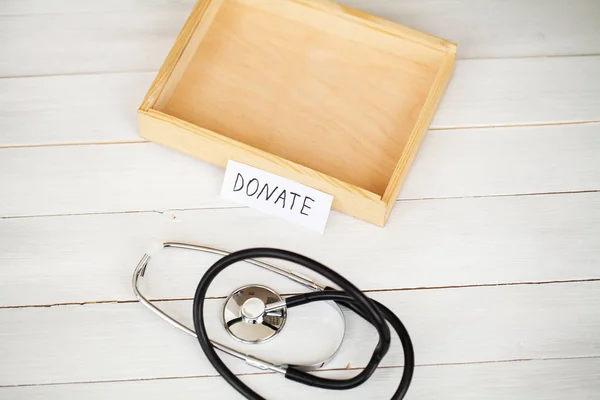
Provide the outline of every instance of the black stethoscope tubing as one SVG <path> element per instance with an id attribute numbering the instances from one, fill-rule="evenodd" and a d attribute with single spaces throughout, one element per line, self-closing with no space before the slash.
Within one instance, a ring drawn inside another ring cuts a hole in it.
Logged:
<path id="1" fill-rule="evenodd" d="M 251 400 L 266 400 L 240 380 L 222 361 L 211 344 L 204 322 L 204 303 L 209 286 L 218 274 L 231 265 L 241 261 L 258 258 L 270 258 L 283 260 L 295 263 L 318 273 L 340 287 L 342 291 L 328 288 L 324 291 L 314 292 L 292 296 L 285 299 L 286 306 L 290 308 L 317 301 L 332 301 L 353 311 L 374 326 L 380 338 L 369 362 L 359 374 L 351 378 L 339 380 L 318 377 L 291 366 L 287 368 L 285 375 L 287 379 L 311 386 L 325 389 L 338 390 L 352 389 L 365 383 L 372 375 L 390 347 L 390 336 L 389 323 L 396 332 L 402 344 L 404 353 L 404 364 L 402 378 L 396 391 L 390 399 L 403 399 L 410 385 L 414 369 L 414 351 L 410 337 L 403 323 L 387 307 L 363 294 L 356 286 L 334 271 L 322 264 L 307 257 L 289 251 L 269 248 L 254 248 L 234 252 L 218 260 L 204 275 L 198 285 L 195 293 L 193 305 L 193 319 L 198 341 L 208 360 L 227 382 L 242 395 Z"/>

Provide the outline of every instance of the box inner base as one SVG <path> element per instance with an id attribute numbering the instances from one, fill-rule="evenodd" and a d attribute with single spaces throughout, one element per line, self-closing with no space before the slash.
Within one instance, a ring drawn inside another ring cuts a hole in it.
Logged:
<path id="1" fill-rule="evenodd" d="M 268 11 L 249 0 L 226 0 L 222 6 L 163 110 L 168 114 L 349 183 L 382 196 L 415 124 L 441 64 L 443 53 L 432 49 L 424 49 L 434 54 L 418 58 L 400 54 L 404 39 L 397 37 L 398 47 L 388 51 L 351 38 L 354 33 L 344 24 L 344 35 L 337 35 L 316 26 L 286 17 L 286 13 L 273 14 L 282 11 Z M 289 13 L 298 12 L 293 7 L 306 7 L 289 0 Z M 351 24 L 357 36 L 367 27 L 357 24 Z M 332 24 L 341 17 L 330 16 Z"/>

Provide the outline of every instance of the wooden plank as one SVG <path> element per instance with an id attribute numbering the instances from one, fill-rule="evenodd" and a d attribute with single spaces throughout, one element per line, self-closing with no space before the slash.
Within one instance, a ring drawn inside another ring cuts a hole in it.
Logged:
<path id="1" fill-rule="evenodd" d="M 569 57 L 565 58 L 539 58 L 492 60 L 463 60 L 458 62 L 454 76 L 431 126 L 435 129 L 446 129 L 451 128 L 563 123 L 600 120 L 600 80 L 597 73 L 600 69 L 600 57 Z"/>
<path id="2" fill-rule="evenodd" d="M 600 390 L 600 358 L 587 359 L 526 361 L 480 364 L 427 366 L 416 368 L 414 379 L 406 399 L 437 400 L 479 400 L 489 398 L 509 398 L 515 400 L 543 399 L 547 400 L 580 399 L 593 399 Z M 15 399 L 20 398 L 54 400 L 69 398 L 84 398 L 91 400 L 142 398 L 149 400 L 161 400 L 176 395 L 178 399 L 200 399 L 239 400 L 239 395 L 221 377 L 206 377 L 143 381 L 0 388 L 0 399 Z M 297 399 L 316 398 L 326 400 L 339 399 L 340 392 L 322 390 L 296 384 L 279 376 L 265 374 L 242 376 L 242 380 L 268 399 Z M 387 368 L 378 370 L 365 385 L 344 393 L 348 398 L 365 399 L 389 399 L 398 383 L 400 368 Z M 354 375 L 355 371 L 322 372 L 321 376 L 340 378 Z"/>
<path id="3" fill-rule="evenodd" d="M 132 145 L 53 147 L 2 149 L 0 157 L 0 174 L 11 174 L 0 178 L 11 190 L 3 194 L 0 203 L 3 215 L 32 214 L 16 203 L 26 203 L 34 209 L 41 205 L 44 210 L 41 214 L 69 213 L 107 211 L 141 210 L 148 206 L 153 210 L 161 210 L 161 203 L 180 208 L 213 207 L 225 204 L 218 200 L 219 187 L 223 172 L 218 168 L 181 155 L 153 144 L 148 143 Z M 82 201 L 96 203 L 94 206 L 84 205 Z M 172 198 L 164 202 L 164 195 Z M 39 202 L 40 196 L 45 198 L 44 202 Z M 48 157 L 44 162 L 39 157 Z M 44 176 L 48 172 L 52 177 Z M 176 197 L 180 201 L 173 202 Z"/>
<path id="4" fill-rule="evenodd" d="M 224 170 L 149 143 L 140 144 L 23 148 L 0 149 L 0 181 L 6 189 L 0 199 L 0 217 L 16 216 L 202 208 L 234 206 L 218 198 Z M 579 125 L 442 131 L 430 131 L 427 136 L 400 195 L 401 199 L 477 196 L 596 190 L 600 189 L 600 170 L 597 163 L 600 158 L 600 123 Z"/>
<path id="5" fill-rule="evenodd" d="M 587 0 L 575 2 L 567 0 L 554 0 L 550 2 L 542 0 L 525 1 L 515 0 L 495 1 L 465 0 L 457 1 L 421 0 L 407 1 L 385 0 L 344 0 L 343 3 L 384 17 L 457 43 L 459 47 L 459 58 L 484 58 L 562 55 L 597 54 L 600 52 L 599 34 L 596 23 L 600 18 L 600 4 L 594 0 Z"/>
<path id="6" fill-rule="evenodd" d="M 600 124 L 591 124 L 536 127 L 434 131 L 430 131 L 411 170 L 403 190 L 400 194 L 401 199 L 515 194 L 591 190 L 598 190 L 600 173 L 598 162 L 600 154 Z"/>
<path id="7" fill-rule="evenodd" d="M 138 132 L 138 126 L 135 112 L 154 78 L 155 73 L 143 73 L 59 76 L 0 79 L 0 147 L 74 143 L 120 142 L 143 141 Z"/>
<path id="8" fill-rule="evenodd" d="M 3 57 L 0 61 L 0 76 L 19 76 L 158 69 L 193 7 L 193 0 L 172 1 L 162 0 L 139 2 L 131 0 L 119 2 L 113 0 L 104 2 L 61 0 L 52 2 L 52 6 L 40 0 L 3 0 L 0 4 L 0 40 Z M 412 0 L 399 2 L 394 0 L 343 0 L 342 3 L 458 43 L 460 58 L 480 58 L 600 54 L 600 33 L 597 29 L 597 22 L 600 18 L 600 4 L 594 0 L 521 1 L 439 0 Z"/>
<path id="9" fill-rule="evenodd" d="M 0 220 L 0 306 L 39 305 L 134 299 L 130 284 L 133 269 L 153 238 L 205 244 L 230 250 L 263 246 L 290 249 L 314 258 L 337 270 L 364 290 L 450 286 L 507 284 L 511 283 L 599 279 L 598 259 L 600 255 L 596 240 L 600 235 L 600 193 L 556 196 L 537 196 L 401 202 L 384 230 L 341 214 L 332 214 L 329 228 L 323 236 L 250 209 L 232 209 L 155 213 L 73 216 Z M 217 259 L 213 256 L 178 250 L 165 250 L 156 256 L 149 269 L 146 289 L 149 296 L 156 299 L 191 298 L 204 271 Z M 298 285 L 265 271 L 240 263 L 225 271 L 210 290 L 209 296 L 224 296 L 234 289 L 250 282 L 269 282 L 282 294 L 300 290 Z M 305 275 L 320 279 L 312 273 L 296 266 L 290 266 Z"/>
<path id="10" fill-rule="evenodd" d="M 55 14 L 0 16 L 0 47 L 4 56 L 0 59 L 0 76 L 5 77 L 114 72 L 124 72 L 156 70 L 165 58 L 185 20 L 189 11 L 187 5 L 183 7 L 164 8 L 159 10 L 135 9 L 131 11 L 97 12 L 74 14 Z"/>
<path id="11" fill-rule="evenodd" d="M 562 123 L 600 120 L 600 81 L 596 73 L 600 68 L 600 57 L 572 57 L 544 59 L 467 60 L 458 61 L 452 82 L 431 126 L 433 129 Z M 87 75 L 0 79 L 0 147 L 52 144 L 144 141 L 139 134 L 135 112 L 155 76 L 154 72 L 142 73 Z"/>
<path id="12" fill-rule="evenodd" d="M 372 297 L 388 306 L 403 319 L 413 338 L 418 365 L 557 358 L 600 357 L 600 282 L 388 292 L 373 293 Z M 41 308 L 0 309 L 1 353 L 3 363 L 11 366 L 0 375 L 0 385 L 42 384 L 213 375 L 214 371 L 201 352 L 195 339 L 174 329 L 137 303 L 129 304 L 103 304 Z M 313 304 L 290 311 L 285 331 L 275 340 L 260 346 L 237 345 L 222 327 L 220 317 L 222 300 L 209 300 L 206 309 L 207 328 L 212 338 L 260 357 L 270 357 L 273 362 L 299 362 L 314 361 L 319 355 L 335 348 L 335 339 L 341 330 L 341 324 L 330 316 L 336 312 L 325 304 Z M 328 368 L 362 367 L 370 357 L 369 352 L 376 342 L 374 331 L 367 323 L 352 315 L 348 315 L 346 336 L 339 354 Z M 160 304 L 163 309 L 186 323 L 191 321 L 191 301 L 174 301 Z M 382 362 L 382 366 L 400 366 L 403 359 L 398 340 L 394 338 L 389 352 Z M 236 373 L 258 372 L 238 360 L 226 360 Z M 326 324 L 329 335 L 325 337 L 308 322 L 316 320 Z"/>

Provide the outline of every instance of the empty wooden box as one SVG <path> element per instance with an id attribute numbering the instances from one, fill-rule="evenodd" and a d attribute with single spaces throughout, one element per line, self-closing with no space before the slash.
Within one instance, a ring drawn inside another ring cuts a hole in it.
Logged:
<path id="1" fill-rule="evenodd" d="M 455 62 L 456 45 L 447 41 L 325 0 L 199 0 L 185 25 L 139 110 L 140 134 L 145 138 L 214 164 L 225 166 L 230 159 L 262 169 L 333 195 L 335 209 L 381 226 L 385 224 L 416 154 L 450 79 Z"/>

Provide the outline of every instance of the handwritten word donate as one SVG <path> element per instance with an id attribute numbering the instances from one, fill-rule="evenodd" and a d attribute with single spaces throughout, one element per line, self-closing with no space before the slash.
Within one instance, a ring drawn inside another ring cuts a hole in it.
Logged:
<path id="1" fill-rule="evenodd" d="M 323 232 L 325 227 L 333 199 L 332 196 L 298 183 L 264 171 L 233 161 L 229 161 L 226 172 L 221 194 L 223 198 L 269 213 L 317 230 Z"/>
<path id="2" fill-rule="evenodd" d="M 286 203 L 288 197 L 288 190 L 275 186 L 270 192 L 268 183 L 261 183 L 258 178 L 253 178 L 248 181 L 241 173 L 237 173 L 236 182 L 235 180 L 233 191 L 238 192 L 243 191 L 247 196 L 252 197 L 256 196 L 258 200 L 262 199 L 267 202 L 272 201 L 274 205 L 279 205 L 285 209 L 287 205 L 291 211 L 295 210 L 300 212 L 301 215 L 309 216 L 309 214 L 305 212 L 312 208 L 306 203 L 314 203 L 314 199 L 308 196 L 299 194 L 292 191 L 289 192 L 291 200 Z M 302 200 L 298 202 L 298 205 L 303 204 L 295 208 L 297 199 L 299 196 Z M 278 193 L 277 197 L 273 196 Z"/>

